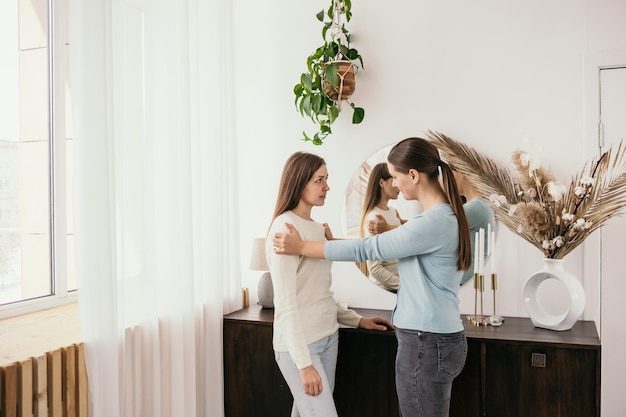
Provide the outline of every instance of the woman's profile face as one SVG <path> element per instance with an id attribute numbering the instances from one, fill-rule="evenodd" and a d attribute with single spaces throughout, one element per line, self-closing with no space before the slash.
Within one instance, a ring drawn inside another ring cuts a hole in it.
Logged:
<path id="1" fill-rule="evenodd" d="M 401 172 L 397 171 L 394 165 L 388 162 L 388 168 L 391 175 L 393 179 L 393 186 L 397 187 L 402 194 L 405 200 L 415 200 L 415 198 L 412 194 L 415 185 L 411 176 L 409 173 Z"/>
<path id="2" fill-rule="evenodd" d="M 382 191 L 382 195 L 387 197 L 389 199 L 394 200 L 392 199 L 397 199 L 400 191 L 397 187 L 394 186 L 393 181 L 393 177 L 391 177 L 387 179 L 386 180 L 381 178 L 380 180 L 380 184 Z"/>
<path id="3" fill-rule="evenodd" d="M 307 183 L 302 193 L 300 201 L 310 206 L 323 206 L 325 203 L 326 195 L 330 188 L 328 185 L 328 174 L 326 165 L 322 165 L 314 174 L 312 178 Z"/>

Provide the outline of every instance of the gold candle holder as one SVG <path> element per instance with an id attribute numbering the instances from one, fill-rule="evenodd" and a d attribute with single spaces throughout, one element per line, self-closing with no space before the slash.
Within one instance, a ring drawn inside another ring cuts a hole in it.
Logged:
<path id="1" fill-rule="evenodd" d="M 484 316 L 484 312 L 483 308 L 484 302 L 483 303 L 484 283 L 484 274 L 474 273 L 475 304 L 474 311 L 474 315 L 467 316 L 467 319 L 475 326 L 485 326 L 489 324 L 489 319 Z M 478 313 L 478 295 L 480 292 L 480 316 Z"/>
<path id="2" fill-rule="evenodd" d="M 489 324 L 496 327 L 502 325 L 504 320 L 501 316 L 497 315 L 496 302 L 497 279 L 497 274 L 492 272 L 491 277 L 491 285 L 493 293 L 493 315 L 489 317 Z"/>
<path id="3" fill-rule="evenodd" d="M 493 315 L 495 316 L 497 315 L 496 304 L 496 300 L 497 280 L 497 274 L 492 272 L 491 277 L 491 283 L 493 294 Z"/>

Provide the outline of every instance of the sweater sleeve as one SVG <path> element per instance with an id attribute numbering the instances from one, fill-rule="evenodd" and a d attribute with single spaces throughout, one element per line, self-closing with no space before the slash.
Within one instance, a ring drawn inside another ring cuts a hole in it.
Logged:
<path id="1" fill-rule="evenodd" d="M 281 324 L 280 336 L 284 338 L 289 352 L 299 370 L 312 364 L 304 330 L 300 314 L 297 298 L 297 273 L 299 257 L 294 255 L 278 255 L 268 249 L 270 270 L 272 278 L 274 290 L 274 294 L 275 314 L 280 314 L 280 319 Z M 277 225 L 277 230 L 281 230 L 281 225 Z M 271 244 L 269 237 L 267 247 Z M 285 226 L 283 230 L 287 230 Z"/>
<path id="2" fill-rule="evenodd" d="M 399 285 L 399 275 L 394 273 L 388 269 L 383 265 L 383 261 L 371 261 L 367 261 L 368 270 L 372 278 L 382 285 L 386 288 L 397 290 Z"/>
<path id="3" fill-rule="evenodd" d="M 348 326 L 357 328 L 362 317 L 357 313 L 353 310 L 344 307 L 341 303 L 337 303 L 337 321 L 342 324 Z"/>

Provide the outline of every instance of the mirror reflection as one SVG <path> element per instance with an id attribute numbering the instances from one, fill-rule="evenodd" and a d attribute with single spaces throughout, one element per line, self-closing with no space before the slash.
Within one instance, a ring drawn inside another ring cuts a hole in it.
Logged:
<path id="1" fill-rule="evenodd" d="M 386 158 L 392 144 L 378 151 L 361 164 L 353 176 L 346 190 L 345 198 L 346 202 L 345 209 L 346 235 L 353 238 L 362 237 L 392 229 L 405 222 L 409 218 L 424 211 L 419 202 L 404 200 L 395 186 L 387 168 Z M 399 279 L 396 259 L 387 261 L 370 261 L 356 264 L 362 273 L 378 286 L 392 292 L 396 292 L 399 284 Z"/>
<path id="2" fill-rule="evenodd" d="M 411 217 L 423 212 L 423 208 L 419 202 L 404 200 L 397 188 L 393 186 L 386 164 L 387 155 L 393 145 L 388 145 L 375 153 L 360 165 L 352 177 L 345 192 L 345 233 L 347 237 L 354 238 L 362 237 L 392 229 L 400 225 Z M 488 202 L 481 195 L 461 171 L 451 165 L 460 193 L 465 200 L 464 206 L 470 229 L 470 238 L 473 255 L 475 250 L 475 238 L 480 228 L 497 233 L 497 225 L 495 215 Z M 397 292 L 399 279 L 396 260 L 389 261 L 370 261 L 356 264 L 360 271 L 376 285 L 388 291 Z M 474 265 L 463 274 L 461 286 L 472 279 L 474 272 Z M 485 239 L 485 258 L 489 257 L 487 241 Z"/>

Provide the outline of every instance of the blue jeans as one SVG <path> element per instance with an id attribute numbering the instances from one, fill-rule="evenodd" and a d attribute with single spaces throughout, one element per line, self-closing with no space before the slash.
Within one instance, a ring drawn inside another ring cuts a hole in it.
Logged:
<path id="1" fill-rule="evenodd" d="M 430 333 L 422 331 L 396 328 L 395 332 L 398 342 L 398 349 L 396 359 L 396 388 L 402 417 L 447 417 L 449 413 L 452 383 L 454 378 L 459 375 L 464 366 L 467 354 L 467 342 L 464 332 L 445 334 Z"/>
<path id="2" fill-rule="evenodd" d="M 331 335 L 308 345 L 312 363 L 322 379 L 323 392 L 317 396 L 306 395 L 298 369 L 289 352 L 275 352 L 276 361 L 287 383 L 294 399 L 291 417 L 336 417 L 337 413 L 333 397 L 333 393 L 335 382 L 335 374 L 338 351 L 338 331 Z"/>

